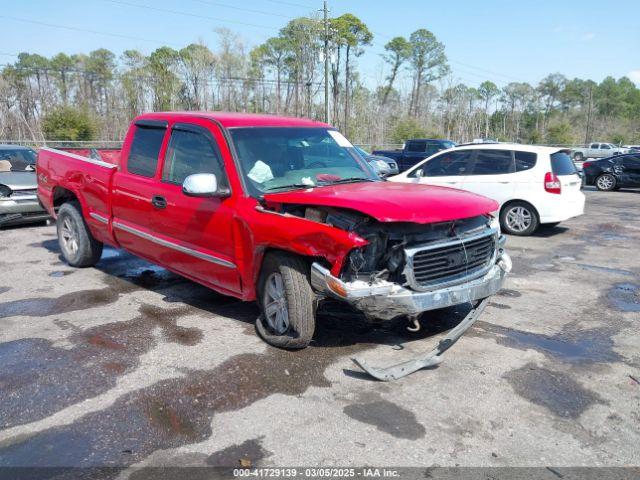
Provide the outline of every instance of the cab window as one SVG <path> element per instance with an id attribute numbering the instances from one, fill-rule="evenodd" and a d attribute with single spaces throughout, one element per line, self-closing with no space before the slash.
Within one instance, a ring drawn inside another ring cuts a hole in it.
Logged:
<path id="1" fill-rule="evenodd" d="M 219 185 L 226 186 L 226 179 L 222 165 L 221 157 L 216 144 L 205 131 L 199 131 L 191 127 L 174 126 L 165 157 L 162 175 L 162 180 L 166 182 L 181 185 L 189 175 L 200 173 L 212 173 L 216 175 Z"/>
<path id="2" fill-rule="evenodd" d="M 127 172 L 146 177 L 154 177 L 157 168 L 158 158 L 166 129 L 165 128 L 149 127 L 140 125 L 136 125 L 136 129 L 133 138 L 127 163 Z"/>
<path id="3" fill-rule="evenodd" d="M 426 148 L 427 145 L 425 141 L 413 141 L 407 143 L 407 148 L 405 149 L 409 152 L 418 152 L 422 153 L 425 152 Z"/>

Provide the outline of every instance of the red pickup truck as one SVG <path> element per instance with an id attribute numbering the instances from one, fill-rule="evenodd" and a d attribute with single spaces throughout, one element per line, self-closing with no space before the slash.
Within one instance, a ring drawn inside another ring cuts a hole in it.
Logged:
<path id="1" fill-rule="evenodd" d="M 328 297 L 349 303 L 371 319 L 389 320 L 403 315 L 414 321 L 424 311 L 485 299 L 500 289 L 511 266 L 494 213 L 499 205 L 486 197 L 447 188 L 382 182 L 344 136 L 327 124 L 305 119 L 230 113 L 185 112 L 144 114 L 133 120 L 119 156 L 113 163 L 46 148 L 40 150 L 37 165 L 39 200 L 56 219 L 62 256 L 74 267 L 89 267 L 100 260 L 103 244 L 119 247 L 224 294 L 259 303 L 262 313 L 255 324 L 259 334 L 270 344 L 288 349 L 308 346 L 315 330 L 315 311 L 319 301 Z"/>

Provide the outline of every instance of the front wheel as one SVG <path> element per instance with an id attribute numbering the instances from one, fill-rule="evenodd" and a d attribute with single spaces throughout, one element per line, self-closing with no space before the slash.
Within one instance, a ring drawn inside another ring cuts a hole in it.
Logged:
<path id="1" fill-rule="evenodd" d="M 256 321 L 256 329 L 261 338 L 271 345 L 281 348 L 292 349 L 305 348 L 311 342 L 315 329 L 314 293 L 310 285 L 308 264 L 302 258 L 286 253 L 269 254 L 265 257 L 258 285 L 258 299 L 261 310 L 261 314 Z"/>
<path id="2" fill-rule="evenodd" d="M 616 180 L 614 176 L 609 174 L 602 174 L 597 178 L 595 183 L 598 190 L 603 191 L 613 191 L 616 187 Z"/>
<path id="3" fill-rule="evenodd" d="M 57 232 L 60 248 L 63 256 L 69 265 L 76 267 L 89 267 L 94 265 L 100 260 L 103 248 L 103 244 L 94 238 L 87 226 L 82 216 L 79 202 L 69 202 L 63 204 L 58 211 L 57 226 Z"/>
<path id="4" fill-rule="evenodd" d="M 506 205 L 502 210 L 500 214 L 501 229 L 509 234 L 521 236 L 531 235 L 539 227 L 539 220 L 538 215 L 534 208 L 529 203 L 518 201 Z"/>

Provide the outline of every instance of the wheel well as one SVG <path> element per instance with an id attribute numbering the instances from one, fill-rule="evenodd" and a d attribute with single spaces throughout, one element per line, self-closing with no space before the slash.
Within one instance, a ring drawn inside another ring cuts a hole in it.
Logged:
<path id="1" fill-rule="evenodd" d="M 54 191 L 53 200 L 53 204 L 55 211 L 63 204 L 72 201 L 78 201 L 77 196 L 71 191 L 62 187 L 55 187 Z"/>
<path id="2" fill-rule="evenodd" d="M 268 247 L 260 252 L 256 252 L 257 261 L 255 262 L 254 269 L 253 278 L 256 283 L 260 277 L 263 267 L 265 258 L 269 255 L 278 253 L 297 256 L 303 259 L 307 263 L 310 269 L 312 263 L 316 261 L 328 268 L 332 267 L 327 260 L 321 257 L 308 256 L 298 252 L 283 249 L 274 247 Z"/>
<path id="3" fill-rule="evenodd" d="M 538 221 L 540 217 L 539 213 L 535 207 L 529 202 L 525 200 L 515 199 L 511 200 L 508 200 L 510 201 L 504 203 L 500 210 L 500 219 L 502 216 L 502 214 L 506 208 L 514 203 L 524 203 L 528 205 L 536 215 L 538 217 Z"/>

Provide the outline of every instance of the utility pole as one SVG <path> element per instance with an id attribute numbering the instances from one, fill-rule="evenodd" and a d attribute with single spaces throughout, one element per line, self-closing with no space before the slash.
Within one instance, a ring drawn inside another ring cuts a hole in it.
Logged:
<path id="1" fill-rule="evenodd" d="M 593 86 L 591 83 L 589 90 L 589 100 L 587 117 L 587 121 L 585 133 L 585 144 L 588 144 L 590 140 L 590 134 L 592 110 L 592 100 Z"/>
<path id="2" fill-rule="evenodd" d="M 328 124 L 330 120 L 329 117 L 329 34 L 328 13 L 327 0 L 324 0 L 323 5 L 324 27 L 324 122 Z"/>

